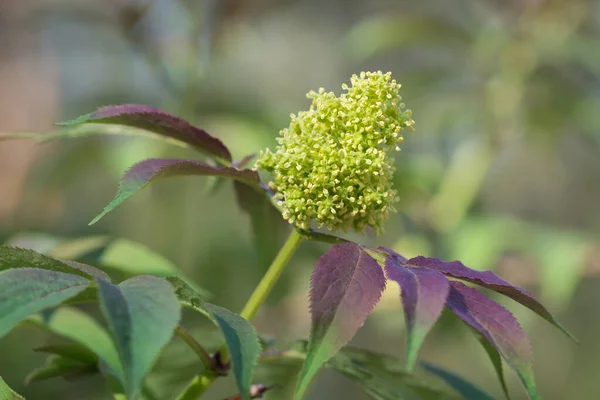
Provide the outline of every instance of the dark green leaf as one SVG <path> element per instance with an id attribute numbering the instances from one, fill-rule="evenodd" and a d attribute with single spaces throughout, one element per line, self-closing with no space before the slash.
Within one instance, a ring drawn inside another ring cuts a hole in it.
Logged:
<path id="1" fill-rule="evenodd" d="M 48 345 L 36 348 L 34 351 L 48 353 L 61 356 L 75 361 L 87 364 L 95 363 L 98 361 L 98 357 L 90 350 L 85 346 L 75 343 L 64 344 Z"/>
<path id="2" fill-rule="evenodd" d="M 224 308 L 205 302 L 199 294 L 179 278 L 173 277 L 168 279 L 175 289 L 176 294 L 181 304 L 185 306 L 190 307 L 211 319 L 221 330 L 225 339 L 230 355 L 234 373 L 239 390 L 244 400 L 249 398 L 252 375 L 262 349 L 258 338 L 253 326 L 246 320 L 240 316 Z"/>
<path id="3" fill-rule="evenodd" d="M 0 272 L 0 338 L 20 322 L 32 314 L 57 305 L 83 291 L 89 284 L 88 280 L 80 276 L 35 268 L 19 268 Z"/>
<path id="4" fill-rule="evenodd" d="M 405 371 L 402 367 L 403 363 L 400 359 L 363 349 L 348 346 L 343 348 L 325 364 L 325 366 L 360 384 L 370 397 L 377 400 L 460 400 L 457 395 L 447 392 L 434 382 L 430 382 L 415 376 Z M 264 354 L 260 360 L 260 365 L 274 365 L 280 368 L 284 366 L 300 365 L 305 360 L 307 347 L 306 342 L 299 342 L 290 350 L 281 352 L 271 351 Z"/>
<path id="5" fill-rule="evenodd" d="M 172 286 L 163 279 L 151 276 L 138 276 L 125 281 L 118 285 L 114 285 L 101 279 L 97 279 L 101 308 L 109 324 L 116 343 L 124 373 L 125 379 L 124 385 L 128 398 L 135 398 L 140 394 L 143 378 L 150 370 L 159 353 L 169 340 L 180 319 L 180 308 Z"/>
<path id="6" fill-rule="evenodd" d="M 92 374 L 99 373 L 97 363 L 84 363 L 57 355 L 52 355 L 46 359 L 45 364 L 29 373 L 25 380 L 27 384 L 37 381 L 58 377 L 62 377 L 68 380 L 73 380 L 79 377 Z"/>
<path id="7" fill-rule="evenodd" d="M 104 272 L 96 268 L 83 264 L 72 261 L 59 260 L 43 255 L 31 250 L 4 246 L 0 246 L 0 271 L 15 268 L 36 268 L 45 270 L 61 272 L 81 276 L 89 279 L 97 277 L 106 280 L 110 280 L 109 276 Z"/>
<path id="8" fill-rule="evenodd" d="M 421 363 L 424 369 L 442 379 L 450 386 L 463 396 L 465 400 L 495 400 L 492 396 L 484 392 L 479 388 L 470 382 L 459 376 L 445 369 L 426 363 Z"/>

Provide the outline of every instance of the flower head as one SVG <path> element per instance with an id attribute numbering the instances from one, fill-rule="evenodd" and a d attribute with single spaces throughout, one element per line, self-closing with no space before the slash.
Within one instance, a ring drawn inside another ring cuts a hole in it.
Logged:
<path id="1" fill-rule="evenodd" d="M 391 74 L 379 72 L 362 73 L 351 77 L 351 86 L 341 85 L 346 92 L 338 96 L 321 88 L 318 92 L 310 91 L 307 97 L 313 100 L 309 110 L 292 114 L 289 127 L 281 130 L 276 151 L 272 152 L 268 149 L 262 152 L 256 166 L 273 174 L 273 181 L 268 184 L 275 192 L 275 197 L 287 222 L 307 230 L 314 219 L 319 227 L 325 225 L 330 231 L 354 229 L 361 232 L 369 225 L 378 233 L 383 222 L 394 209 L 394 204 L 398 198 L 392 182 L 394 170 L 393 159 L 388 153 L 402 141 L 401 130 L 407 127 L 412 129 L 414 122 L 411 118 L 411 110 L 405 110 L 399 92 L 401 85 L 391 78 Z"/>

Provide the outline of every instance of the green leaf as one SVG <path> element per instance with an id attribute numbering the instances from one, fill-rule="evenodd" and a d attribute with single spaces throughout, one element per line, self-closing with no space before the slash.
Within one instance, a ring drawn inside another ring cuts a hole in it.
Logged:
<path id="1" fill-rule="evenodd" d="M 46 359 L 45 364 L 28 374 L 25 380 L 27 384 L 34 382 L 58 377 L 62 377 L 70 381 L 82 376 L 98 373 L 98 368 L 97 363 L 83 363 L 69 358 L 56 355 L 52 355 Z"/>
<path id="2" fill-rule="evenodd" d="M 106 247 L 99 258 L 99 263 L 126 273 L 131 275 L 148 274 L 158 276 L 170 276 L 178 273 L 177 267 L 169 260 L 145 246 L 126 239 L 119 239 L 110 242 Z"/>
<path id="3" fill-rule="evenodd" d="M 438 384 L 417 377 L 409 373 L 402 368 L 402 360 L 386 355 L 355 347 L 345 346 L 324 365 L 328 368 L 332 369 L 351 380 L 356 381 L 372 399 L 381 400 L 459 400 L 460 397 L 443 389 Z M 307 342 L 300 342 L 295 345 L 292 350 L 281 352 L 266 352 L 260 359 L 260 365 L 290 366 L 302 364 L 306 356 Z"/>
<path id="4" fill-rule="evenodd" d="M 495 400 L 492 396 L 484 392 L 479 388 L 470 382 L 459 376 L 445 369 L 426 363 L 421 363 L 424 369 L 442 379 L 449 385 L 464 397 L 465 400 Z"/>
<path id="5" fill-rule="evenodd" d="M 71 239 L 62 239 L 52 248 L 48 250 L 48 255 L 55 258 L 73 260 L 80 260 L 91 254 L 106 248 L 112 241 L 108 236 L 100 235 L 95 235 L 93 236 L 89 236 Z"/>
<path id="6" fill-rule="evenodd" d="M 207 308 L 223 333 L 230 355 L 234 374 L 242 399 L 246 400 L 250 400 L 250 389 L 253 372 L 262 349 L 255 330 L 253 326 L 246 320 L 240 316 L 224 308 L 212 304 L 206 303 Z"/>
<path id="7" fill-rule="evenodd" d="M 72 264 L 81 268 L 81 264 L 74 264 L 58 260 L 76 260 L 99 266 L 105 271 L 118 274 L 116 276 L 125 279 L 142 274 L 146 274 L 164 277 L 176 275 L 180 277 L 205 297 L 213 296 L 210 292 L 201 288 L 182 276 L 176 265 L 162 255 L 143 245 L 127 239 L 119 238 L 112 239 L 104 235 L 96 235 L 70 239 L 39 233 L 23 233 L 13 237 L 7 242 L 12 246 L 21 247 L 32 250 L 17 249 L 13 247 L 8 247 L 11 251 L 24 253 L 20 257 L 29 257 L 34 259 L 29 261 L 42 269 L 51 268 L 65 272 L 79 273 L 70 269 L 64 269 L 64 264 L 72 268 Z M 109 280 L 109 276 L 105 272 L 88 266 L 87 270 L 94 276 Z M 46 256 L 30 255 L 31 250 L 42 253 Z M 2 269 L 2 255 L 0 250 L 0 269 Z M 9 268 L 12 263 L 4 262 Z M 3 256 L 8 259 L 10 254 Z M 89 276 L 85 274 L 81 276 Z"/>
<path id="8" fill-rule="evenodd" d="M 28 249 L 39 253 L 46 254 L 50 250 L 56 247 L 57 245 L 62 239 L 54 235 L 42 232 L 20 232 L 9 237 L 4 244 L 5 246 Z"/>
<path id="9" fill-rule="evenodd" d="M 250 391 L 252 375 L 258 359 L 262 350 L 257 334 L 252 324 L 240 316 L 224 308 L 205 302 L 199 294 L 195 292 L 192 288 L 179 278 L 173 277 L 167 279 L 174 286 L 176 295 L 183 306 L 189 307 L 205 315 L 219 327 L 223 334 L 231 359 L 234 374 L 239 391 L 243 400 L 248 400 Z"/>
<path id="10" fill-rule="evenodd" d="M 61 356 L 79 362 L 89 364 L 95 363 L 98 361 L 98 357 L 90 350 L 85 346 L 75 343 L 69 343 L 65 344 L 48 345 L 36 348 L 34 351 L 48 353 Z"/>
<path id="11" fill-rule="evenodd" d="M 48 308 L 53 307 L 74 296 L 87 288 L 90 282 L 85 278 L 75 275 L 35 268 L 20 268 L 0 272 L 0 338 L 8 332 L 15 326 L 30 315 Z"/>
<path id="12" fill-rule="evenodd" d="M 151 276 L 138 276 L 125 281 L 118 285 L 114 285 L 101 279 L 97 279 L 101 308 L 108 322 L 115 340 L 124 372 L 125 380 L 124 385 L 128 398 L 135 399 L 140 393 L 144 376 L 149 372 L 157 356 L 170 339 L 180 319 L 180 307 L 171 285 L 163 279 Z"/>
<path id="13" fill-rule="evenodd" d="M 25 400 L 25 398 L 15 392 L 6 384 L 4 380 L 0 376 L 0 400 Z"/>
<path id="14" fill-rule="evenodd" d="M 126 239 L 114 239 L 108 243 L 102 253 L 98 258 L 97 262 L 110 270 L 115 270 L 123 273 L 128 277 L 143 274 L 153 275 L 161 277 L 178 276 L 196 291 L 205 297 L 213 296 L 206 290 L 201 288 L 186 278 L 182 276 L 176 265 L 162 255 L 143 245 Z"/>
<path id="15" fill-rule="evenodd" d="M 499 380 L 504 394 L 507 400 L 511 399 L 508 388 L 506 380 L 501 356 L 497 349 L 485 337 L 474 330 L 479 341 L 481 343 L 489 357 L 492 363 L 497 376 Z"/>
<path id="16" fill-rule="evenodd" d="M 58 260 L 41 254 L 31 250 L 5 246 L 0 246 L 0 271 L 15 268 L 35 268 L 77 275 L 89 279 L 97 277 L 106 280 L 110 280 L 109 276 L 104 272 L 96 268 L 83 264 L 72 261 Z"/>
<path id="17" fill-rule="evenodd" d="M 407 372 L 396 370 L 388 370 L 357 362 L 342 352 L 329 361 L 329 366 L 342 375 L 360 384 L 365 392 L 374 400 L 395 400 L 399 399 L 416 400 L 437 400 L 448 399 L 457 400 L 461 398 L 451 393 L 444 393 L 444 391 L 433 387 L 424 381 L 417 378 Z"/>
<path id="18" fill-rule="evenodd" d="M 38 316 L 32 317 L 28 321 L 43 329 L 47 330 L 62 337 L 69 339 L 81 345 L 90 350 L 111 369 L 120 380 L 124 382 L 123 373 L 116 347 L 107 331 L 95 320 L 90 316 L 75 308 L 69 307 L 60 307 L 51 317 L 46 323 Z"/>

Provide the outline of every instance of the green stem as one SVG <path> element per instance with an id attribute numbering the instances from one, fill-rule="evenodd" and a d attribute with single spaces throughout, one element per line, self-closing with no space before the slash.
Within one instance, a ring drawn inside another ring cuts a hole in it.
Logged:
<path id="1" fill-rule="evenodd" d="M 193 378 L 184 391 L 176 400 L 195 400 L 199 398 L 217 378 L 217 376 L 213 374 L 205 374 L 203 375 L 199 375 Z"/>
<path id="2" fill-rule="evenodd" d="M 240 315 L 250 321 L 256 314 L 272 290 L 289 261 L 305 237 L 303 234 L 293 228 L 292 232 L 265 274 L 246 303 Z M 212 370 L 206 370 L 204 374 L 195 377 L 188 385 L 184 391 L 176 400 L 194 400 L 200 397 L 216 379 L 219 376 Z M 229 353 L 227 348 L 224 344 L 219 350 L 221 357 L 222 363 L 225 364 L 229 362 Z"/>
<path id="3" fill-rule="evenodd" d="M 304 237 L 294 228 L 286 242 L 257 286 L 244 307 L 240 315 L 247 320 L 252 320 L 268 296 L 288 263 Z"/>
<path id="4" fill-rule="evenodd" d="M 175 332 L 197 355 L 200 359 L 205 369 L 205 370 L 216 371 L 216 366 L 214 361 L 210 355 L 203 347 L 200 343 L 198 343 L 192 335 L 180 325 L 178 325 Z"/>

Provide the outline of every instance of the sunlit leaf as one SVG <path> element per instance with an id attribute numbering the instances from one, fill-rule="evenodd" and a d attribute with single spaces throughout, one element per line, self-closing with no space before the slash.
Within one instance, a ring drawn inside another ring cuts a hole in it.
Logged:
<path id="1" fill-rule="evenodd" d="M 56 124 L 60 126 L 67 126 L 85 123 L 103 123 L 124 125 L 142 129 L 186 143 L 211 156 L 231 161 L 231 154 L 225 145 L 218 139 L 210 135 L 205 131 L 190 125 L 187 121 L 163 111 L 144 105 L 127 104 L 121 105 L 101 107 L 94 112 L 78 117 L 76 119 Z"/>
<path id="2" fill-rule="evenodd" d="M 479 388 L 470 382 L 459 376 L 445 369 L 426 363 L 421 363 L 424 369 L 442 379 L 450 386 L 463 396 L 465 400 L 495 400 L 492 396 L 484 392 Z"/>
<path id="3" fill-rule="evenodd" d="M 253 185 L 258 184 L 258 174 L 254 171 L 246 169 L 240 170 L 229 167 L 216 167 L 199 161 L 175 159 L 149 159 L 140 162 L 131 167 L 122 178 L 117 195 L 105 209 L 97 216 L 93 220 L 90 224 L 94 224 L 98 221 L 105 215 L 134 194 L 148 185 L 156 181 L 167 177 L 193 175 L 215 176 L 226 177 Z"/>
<path id="4" fill-rule="evenodd" d="M 18 268 L 0 272 L 0 337 L 4 336 L 15 326 L 30 315 L 57 305 L 81 292 L 91 283 L 83 277 L 66 273 L 35 268 Z"/>
<path id="5" fill-rule="evenodd" d="M 125 380 L 125 387 L 128 398 L 135 398 L 140 392 L 144 376 L 149 372 L 156 358 L 162 349 L 170 339 L 180 319 L 180 307 L 172 286 L 163 279 L 151 276 L 138 276 L 125 281 L 118 285 L 114 285 L 101 279 L 97 279 L 101 308 L 108 322 L 114 338 L 124 372 Z"/>
<path id="6" fill-rule="evenodd" d="M 6 246 L 16 248 L 22 248 L 32 250 L 39 253 L 45 254 L 56 246 L 62 239 L 54 235 L 42 232 L 20 232 L 9 237 L 4 244 Z"/>
<path id="7" fill-rule="evenodd" d="M 0 400 L 25 400 L 25 398 L 18 394 L 9 387 L 4 380 L 0 376 Z"/>
<path id="8" fill-rule="evenodd" d="M 312 319 L 311 333 L 307 356 L 296 388 L 295 399 L 301 399 L 306 391 L 311 380 L 321 367 L 344 345 L 351 339 L 378 302 L 385 287 L 385 277 L 379 264 L 356 243 L 347 242 L 332 246 L 329 251 L 318 260 L 311 277 L 310 304 Z"/>
<path id="9" fill-rule="evenodd" d="M 529 342 L 524 332 L 517 321 L 510 312 L 478 291 L 459 282 L 454 281 L 450 283 L 451 287 L 447 302 L 447 306 L 460 318 L 473 328 L 479 332 L 495 347 L 510 366 L 515 370 L 525 387 L 530 398 L 535 400 L 540 398 L 535 385 L 533 369 L 533 356 Z"/>
<path id="10" fill-rule="evenodd" d="M 431 270 L 406 268 L 394 257 L 388 257 L 385 264 L 385 270 L 388 278 L 397 282 L 401 290 L 401 298 L 406 321 L 407 333 L 407 369 L 412 370 L 417 359 L 419 349 L 428 333 L 437 321 L 444 307 L 449 290 L 449 284 L 447 278 L 439 272 Z"/>
<path id="11" fill-rule="evenodd" d="M 83 312 L 75 308 L 69 307 L 61 307 L 56 310 L 48 321 L 44 321 L 38 316 L 31 317 L 26 321 L 62 337 L 69 339 L 81 345 L 90 350 L 111 369 L 116 376 L 123 381 L 123 371 L 119 360 L 119 356 L 114 343 L 109 334 L 95 319 Z"/>
<path id="12" fill-rule="evenodd" d="M 187 284 L 179 278 L 173 277 L 167 279 L 173 285 L 176 295 L 183 306 L 189 307 L 205 315 L 218 326 L 223 334 L 231 359 L 234 374 L 242 399 L 246 400 L 250 398 L 251 381 L 253 372 L 262 349 L 254 327 L 246 320 L 240 316 L 224 308 L 205 302 L 203 298 Z"/>
<path id="13" fill-rule="evenodd" d="M 511 284 L 501 278 L 491 271 L 478 271 L 468 268 L 459 261 L 446 262 L 435 258 L 429 258 L 421 256 L 407 260 L 406 266 L 417 268 L 423 268 L 438 271 L 448 276 L 474 283 L 502 294 L 509 297 L 530 309 L 557 327 L 572 338 L 572 336 L 550 313 L 533 295 L 526 290 Z"/>

